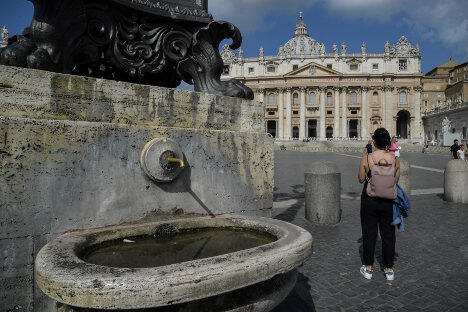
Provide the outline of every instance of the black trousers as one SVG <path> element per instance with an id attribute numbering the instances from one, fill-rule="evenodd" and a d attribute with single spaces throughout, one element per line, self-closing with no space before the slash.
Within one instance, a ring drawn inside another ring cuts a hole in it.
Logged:
<path id="1" fill-rule="evenodd" d="M 378 229 L 380 230 L 380 235 L 382 243 L 382 256 L 383 262 L 386 268 L 392 268 L 394 263 L 395 247 L 395 226 L 391 225 L 393 218 L 393 201 L 386 199 L 369 197 L 364 191 L 361 197 L 361 212 L 360 210 L 363 244 L 363 259 L 364 265 L 369 266 L 374 264 L 374 255 Z"/>

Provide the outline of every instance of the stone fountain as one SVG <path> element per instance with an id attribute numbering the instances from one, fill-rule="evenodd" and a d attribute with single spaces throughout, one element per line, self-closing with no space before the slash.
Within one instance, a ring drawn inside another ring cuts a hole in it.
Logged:
<path id="1" fill-rule="evenodd" d="M 264 133 L 264 105 L 250 100 L 253 92 L 237 81 L 221 82 L 222 62 L 218 51 L 219 41 L 227 37 L 233 39 L 232 48 L 240 46 L 241 34 L 231 23 L 214 21 L 207 11 L 207 1 L 195 0 L 138 1 L 128 0 L 68 0 L 56 1 L 34 0 L 35 12 L 31 26 L 22 34 L 9 38 L 7 47 L 0 49 L 0 113 L 0 176 L 2 180 L 0 243 L 4 258 L 0 281 L 5 286 L 0 299 L 6 310 L 23 309 L 29 311 L 89 311 L 133 309 L 140 311 L 187 311 L 209 306 L 221 311 L 268 311 L 281 301 L 294 286 L 297 266 L 309 255 L 312 238 L 307 232 L 290 224 L 269 219 L 273 196 L 273 140 Z M 153 257 L 140 259 L 144 266 L 128 263 L 128 255 L 140 254 L 142 244 L 154 252 Z M 128 253 L 107 262 L 96 262 L 96 255 L 103 254 L 111 248 Z M 160 251 L 179 242 L 188 242 L 177 253 L 160 257 Z M 182 80 L 195 85 L 196 93 L 174 89 Z M 246 235 L 245 245 L 224 238 Z"/>

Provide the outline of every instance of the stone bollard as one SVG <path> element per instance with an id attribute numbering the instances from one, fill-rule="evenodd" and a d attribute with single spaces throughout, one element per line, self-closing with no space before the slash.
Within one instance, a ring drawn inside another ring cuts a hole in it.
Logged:
<path id="1" fill-rule="evenodd" d="M 400 166 L 400 177 L 398 183 L 399 185 L 409 197 L 410 193 L 411 195 L 411 185 L 410 180 L 411 168 L 409 163 L 407 160 L 399 158 Z"/>
<path id="2" fill-rule="evenodd" d="M 457 203 L 468 203 L 468 162 L 461 160 L 452 160 L 447 163 L 445 168 L 444 179 L 444 199 L 447 201 Z"/>
<path id="3" fill-rule="evenodd" d="M 307 220 L 322 225 L 334 225 L 339 223 L 341 219 L 341 193 L 340 189 L 341 185 L 341 174 L 337 166 L 333 162 L 325 161 L 312 163 L 305 173 L 305 216 Z"/>

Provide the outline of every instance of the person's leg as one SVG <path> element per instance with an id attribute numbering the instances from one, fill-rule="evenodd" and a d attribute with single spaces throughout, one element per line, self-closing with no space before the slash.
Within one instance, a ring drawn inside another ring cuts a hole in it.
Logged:
<path id="1" fill-rule="evenodd" d="M 382 243 L 382 258 L 386 269 L 392 269 L 394 264 L 395 246 L 395 242 L 396 238 L 395 233 L 395 226 L 391 225 L 393 218 L 393 206 L 392 202 L 385 202 L 381 207 L 379 222 L 379 226 Z"/>
<path id="2" fill-rule="evenodd" d="M 363 264 L 366 265 L 367 269 L 371 271 L 374 261 L 374 254 L 377 235 L 378 227 L 378 217 L 376 211 L 376 201 L 366 196 L 361 199 L 361 213 L 360 211 L 361 218 L 362 236 L 363 244 Z"/>

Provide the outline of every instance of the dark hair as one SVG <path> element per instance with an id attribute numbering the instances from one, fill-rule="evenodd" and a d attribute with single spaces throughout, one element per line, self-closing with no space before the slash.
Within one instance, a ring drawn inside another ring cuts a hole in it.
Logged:
<path id="1" fill-rule="evenodd" d="M 458 139 L 456 139 L 455 138 L 454 143 L 458 142 Z"/>
<path id="2" fill-rule="evenodd" d="M 375 143 L 375 146 L 380 149 L 385 149 L 389 146 L 391 141 L 389 133 L 385 128 L 379 128 L 375 130 L 373 135 L 372 137 Z"/>

